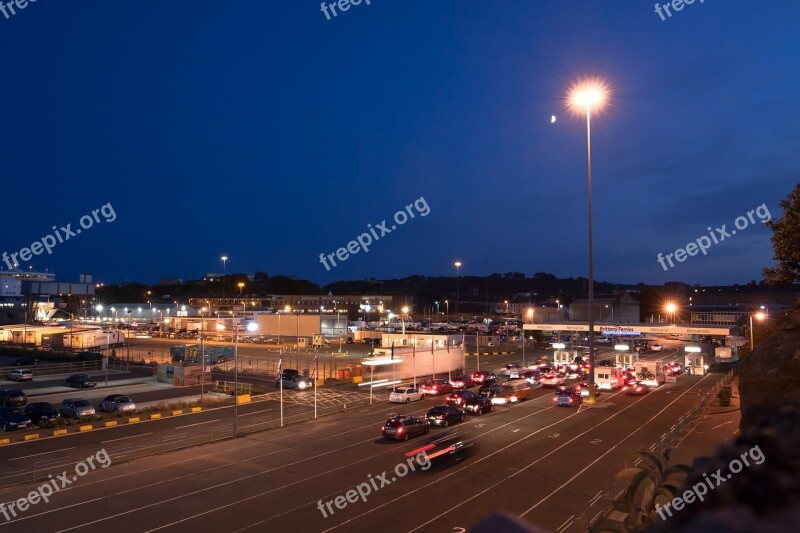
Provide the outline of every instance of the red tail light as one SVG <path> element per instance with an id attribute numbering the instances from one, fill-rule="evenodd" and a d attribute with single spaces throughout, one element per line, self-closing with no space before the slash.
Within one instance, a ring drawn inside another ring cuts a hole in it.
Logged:
<path id="1" fill-rule="evenodd" d="M 404 427 L 400 426 L 397 430 L 398 435 L 399 433 L 403 433 L 404 429 Z"/>

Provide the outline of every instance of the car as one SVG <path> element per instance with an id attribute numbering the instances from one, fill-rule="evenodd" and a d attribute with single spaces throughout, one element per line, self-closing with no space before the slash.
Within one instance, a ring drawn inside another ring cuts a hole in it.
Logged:
<path id="1" fill-rule="evenodd" d="M 554 401 L 557 406 L 565 406 L 570 407 L 581 404 L 583 400 L 581 394 L 581 390 L 580 386 L 567 386 L 563 385 L 558 387 L 557 387 L 554 393 Z"/>
<path id="2" fill-rule="evenodd" d="M 491 400 L 497 395 L 501 388 L 501 385 L 497 383 L 485 383 L 480 387 L 478 391 L 478 395 Z"/>
<path id="3" fill-rule="evenodd" d="M 524 379 L 513 379 L 496 385 L 500 387 L 491 399 L 493 404 L 500 404 L 515 403 L 526 400 L 532 390 L 530 383 Z"/>
<path id="4" fill-rule="evenodd" d="M 565 374 L 561 373 L 549 373 L 542 376 L 539 382 L 542 387 L 556 387 L 560 386 L 564 384 L 566 380 Z"/>
<path id="5" fill-rule="evenodd" d="M 93 381 L 91 377 L 86 374 L 76 374 L 69 376 L 66 380 L 66 386 L 76 388 L 91 388 L 96 386 L 96 382 Z"/>
<path id="6" fill-rule="evenodd" d="M 84 399 L 73 398 L 71 399 L 64 399 L 59 410 L 59 415 L 65 418 L 70 417 L 76 419 L 86 416 L 91 416 L 96 414 L 95 410 L 88 401 Z"/>
<path id="7" fill-rule="evenodd" d="M 454 406 L 463 407 L 470 398 L 476 397 L 478 396 L 477 392 L 461 389 L 453 392 L 446 397 L 446 404 L 450 406 Z"/>
<path id="8" fill-rule="evenodd" d="M 485 380 L 493 378 L 497 379 L 494 372 L 488 371 L 478 371 L 472 374 L 472 378 L 475 382 L 479 384 L 483 384 Z"/>
<path id="9" fill-rule="evenodd" d="M 25 355 L 13 361 L 12 366 L 25 366 L 38 365 L 38 358 L 32 355 Z"/>
<path id="10" fill-rule="evenodd" d="M 448 381 L 441 379 L 436 379 L 432 380 L 428 380 L 421 383 L 419 388 L 421 392 L 427 395 L 434 395 L 449 394 L 454 390 L 452 385 Z"/>
<path id="11" fill-rule="evenodd" d="M 522 369 L 521 365 L 517 363 L 508 363 L 503 366 L 500 372 L 501 375 L 507 376 L 511 377 L 514 373 L 517 377 Z"/>
<path id="12" fill-rule="evenodd" d="M 387 420 L 382 427 L 382 436 L 387 439 L 406 440 L 413 436 L 421 434 L 427 434 L 430 429 L 430 424 L 427 419 L 406 415 L 395 415 Z"/>
<path id="13" fill-rule="evenodd" d="M 474 387 L 476 384 L 475 380 L 470 376 L 463 375 L 461 376 L 457 376 L 450 380 L 450 382 L 454 389 L 464 389 Z"/>
<path id="14" fill-rule="evenodd" d="M 614 362 L 609 359 L 605 359 L 600 361 L 597 363 L 597 366 L 602 367 L 608 367 L 612 368 L 616 366 Z"/>
<path id="15" fill-rule="evenodd" d="M 430 465 L 429 470 L 434 469 L 445 468 L 456 465 L 471 456 L 475 450 L 475 444 L 473 440 L 462 440 L 463 436 L 455 434 L 445 436 L 430 443 L 425 449 L 426 459 Z M 407 456 L 413 453 L 408 451 Z"/>
<path id="16" fill-rule="evenodd" d="M 389 395 L 389 401 L 395 403 L 409 403 L 412 401 L 424 400 L 426 395 L 418 389 L 411 386 L 395 388 Z"/>
<path id="17" fill-rule="evenodd" d="M 9 407 L 21 407 L 27 405 L 27 397 L 23 391 L 15 389 L 5 389 L 0 391 L 0 406 Z"/>
<path id="18" fill-rule="evenodd" d="M 605 344 L 610 344 L 612 340 L 608 337 L 602 336 L 594 338 L 596 343 Z"/>
<path id="19" fill-rule="evenodd" d="M 280 387 L 282 381 L 282 387 L 301 391 L 308 389 L 313 388 L 313 381 L 308 377 L 301 375 L 299 371 L 295 369 L 284 369 L 282 373 L 282 379 L 276 379 L 276 386 Z"/>
<path id="20" fill-rule="evenodd" d="M 660 344 L 660 343 L 656 343 L 650 346 L 650 350 L 655 352 L 659 352 L 663 350 L 663 345 Z"/>
<path id="21" fill-rule="evenodd" d="M 463 407 L 466 412 L 474 414 L 481 415 L 486 412 L 490 412 L 494 409 L 490 398 L 477 395 L 466 400 Z"/>
<path id="22" fill-rule="evenodd" d="M 539 380 L 542 374 L 539 370 L 528 370 L 523 372 L 520 376 L 520 378 L 525 379 L 531 386 L 535 386 L 539 385 Z"/>
<path id="23" fill-rule="evenodd" d="M 56 408 L 52 404 L 44 402 L 34 402 L 29 404 L 25 408 L 25 413 L 31 420 L 33 424 L 38 424 L 41 422 L 47 422 L 59 418 L 59 414 Z"/>
<path id="24" fill-rule="evenodd" d="M 10 381 L 14 381 L 18 382 L 23 381 L 33 381 L 33 374 L 31 370 L 27 368 L 20 368 L 9 371 L 6 376 L 6 379 Z"/>
<path id="25" fill-rule="evenodd" d="M 650 388 L 646 385 L 638 381 L 637 381 L 629 385 L 626 385 L 623 389 L 627 395 L 643 395 L 650 391 Z"/>
<path id="26" fill-rule="evenodd" d="M 588 380 L 583 380 L 580 384 L 580 392 L 582 397 L 589 397 L 590 389 L 590 384 Z M 595 398 L 601 394 L 601 390 L 595 382 L 594 386 L 595 390 Z"/>
<path id="27" fill-rule="evenodd" d="M 426 417 L 430 424 L 433 425 L 447 427 L 452 423 L 463 422 L 465 418 L 465 412 L 461 409 L 450 406 L 445 405 L 434 407 L 427 412 Z"/>
<path id="28" fill-rule="evenodd" d="M 16 407 L 0 407 L 0 428 L 7 432 L 13 430 L 28 429 L 32 424 L 31 419 L 20 409 Z"/>
<path id="29" fill-rule="evenodd" d="M 124 395 L 116 394 L 108 396 L 101 401 L 99 405 L 99 410 L 105 412 L 113 413 L 114 412 L 132 412 L 136 410 L 136 405 L 130 398 Z"/>

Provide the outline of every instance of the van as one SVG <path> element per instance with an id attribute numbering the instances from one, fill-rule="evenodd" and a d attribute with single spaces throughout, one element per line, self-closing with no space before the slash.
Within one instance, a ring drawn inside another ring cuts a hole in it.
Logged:
<path id="1" fill-rule="evenodd" d="M 528 397 L 531 391 L 530 383 L 525 379 L 515 379 L 499 384 L 499 389 L 493 398 L 492 396 L 492 403 L 497 404 L 516 403 L 524 400 Z"/>

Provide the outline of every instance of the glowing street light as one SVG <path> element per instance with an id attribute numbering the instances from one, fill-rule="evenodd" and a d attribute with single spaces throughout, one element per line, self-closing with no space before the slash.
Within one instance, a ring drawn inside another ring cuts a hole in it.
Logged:
<path id="1" fill-rule="evenodd" d="M 767 315 L 763 312 L 760 311 L 754 314 L 750 314 L 749 318 L 750 326 L 750 347 L 751 353 L 754 349 L 754 344 L 753 323 L 753 318 L 755 317 L 757 321 L 761 322 L 767 318 Z"/>
<path id="2" fill-rule="evenodd" d="M 587 211 L 588 219 L 588 279 L 589 363 L 589 392 L 588 405 L 596 405 L 594 367 L 595 363 L 594 340 L 594 307 L 592 217 L 592 188 L 591 165 L 591 111 L 599 111 L 606 102 L 608 91 L 604 84 L 598 80 L 586 80 L 574 84 L 570 89 L 567 99 L 568 106 L 575 114 L 586 117 L 587 147 L 587 189 L 588 207 Z"/>
<path id="3" fill-rule="evenodd" d="M 457 260 L 454 264 L 455 268 L 456 266 L 457 276 L 457 296 L 455 310 L 456 314 L 458 313 L 459 309 L 459 277 L 460 267 L 462 266 L 462 262 Z"/>

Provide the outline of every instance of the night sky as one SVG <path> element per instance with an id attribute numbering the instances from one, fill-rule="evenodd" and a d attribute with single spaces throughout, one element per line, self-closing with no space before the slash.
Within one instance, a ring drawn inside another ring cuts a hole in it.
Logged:
<path id="1" fill-rule="evenodd" d="M 774 218 L 800 175 L 800 5 L 795 1 L 698 0 L 662 22 L 652 1 L 371 0 L 327 20 L 318 1 L 38 1 L 0 19 L 3 79 L 0 154 L 3 198 L 1 251 L 11 254 L 71 223 L 75 232 L 82 217 L 110 202 L 117 219 L 99 213 L 89 228 L 20 265 L 55 272 L 60 280 L 77 280 L 78 272 L 94 273 L 96 281 L 156 283 L 160 277 L 196 278 L 222 269 L 221 255 L 228 255 L 227 271 L 293 275 L 324 284 L 334 280 L 456 274 L 452 262 L 462 260 L 461 275 L 483 275 L 487 254 L 489 272 L 549 272 L 561 277 L 586 276 L 586 122 L 565 110 L 564 99 L 570 84 L 584 77 L 601 77 L 612 91 L 609 104 L 592 122 L 596 280 L 619 282 L 728 284 L 761 280 L 761 268 L 772 264 L 771 233 L 760 221 L 665 272 L 656 259 L 726 224 L 729 234 L 737 217 L 764 204 Z M 378 225 L 422 196 L 430 214 L 413 218 L 328 271 L 319 260 Z"/>

